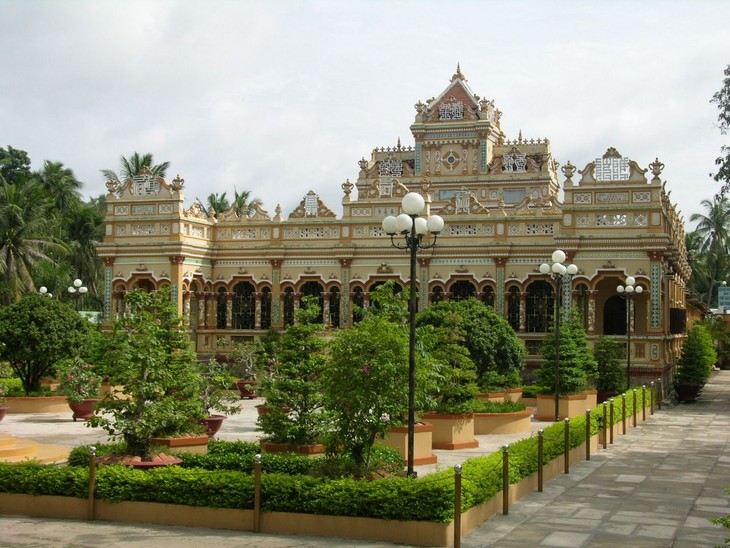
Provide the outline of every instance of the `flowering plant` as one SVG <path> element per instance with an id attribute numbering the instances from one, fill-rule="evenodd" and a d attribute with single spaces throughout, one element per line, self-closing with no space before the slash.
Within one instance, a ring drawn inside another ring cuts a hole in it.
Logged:
<path id="1" fill-rule="evenodd" d="M 6 397 L 8 390 L 7 386 L 0 379 L 0 406 L 4 406 L 6 402 Z"/>
<path id="2" fill-rule="evenodd" d="M 101 385 L 102 377 L 95 370 L 92 365 L 77 357 L 64 363 L 57 369 L 60 376 L 60 382 L 58 390 L 61 394 L 65 395 L 70 403 L 79 403 L 86 399 L 99 397 L 99 390 Z"/>

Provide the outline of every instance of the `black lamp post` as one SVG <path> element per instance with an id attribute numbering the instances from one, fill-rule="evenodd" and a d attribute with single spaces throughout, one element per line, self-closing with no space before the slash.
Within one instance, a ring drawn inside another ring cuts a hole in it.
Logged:
<path id="1" fill-rule="evenodd" d="M 408 405 L 408 423 L 407 476 L 414 476 L 415 390 L 415 344 L 416 288 L 416 258 L 418 249 L 429 249 L 435 245 L 437 236 L 443 228 L 444 222 L 440 216 L 432 215 L 425 218 L 421 216 L 425 207 L 425 200 L 421 195 L 415 192 L 410 192 L 404 196 L 401 203 L 403 212 L 398 217 L 388 216 L 383 220 L 382 225 L 384 232 L 390 236 L 393 247 L 409 251 L 410 257 L 409 333 Z M 396 243 L 394 238 L 398 233 L 404 237 L 404 244 Z M 424 243 L 423 238 L 428 234 L 433 235 L 433 240 L 429 243 Z"/>
<path id="2" fill-rule="evenodd" d="M 631 332 L 632 324 L 631 309 L 632 297 L 636 294 L 640 294 L 644 291 L 642 286 L 635 286 L 636 281 L 634 277 L 630 276 L 625 279 L 625 285 L 619 285 L 616 291 L 626 299 L 627 309 L 626 319 L 627 325 L 627 371 L 626 375 L 627 381 L 626 389 L 630 389 L 631 385 L 631 375 L 630 371 L 631 355 Z"/>
<path id="3" fill-rule="evenodd" d="M 575 264 L 565 265 L 566 255 L 562 250 L 555 250 L 551 255 L 552 264 L 544 263 L 540 265 L 539 269 L 542 274 L 551 274 L 555 284 L 554 330 L 554 340 L 556 361 L 555 370 L 555 420 L 559 422 L 560 374 L 560 313 L 562 298 L 564 279 L 566 276 L 571 278 L 577 273 L 578 269 Z"/>

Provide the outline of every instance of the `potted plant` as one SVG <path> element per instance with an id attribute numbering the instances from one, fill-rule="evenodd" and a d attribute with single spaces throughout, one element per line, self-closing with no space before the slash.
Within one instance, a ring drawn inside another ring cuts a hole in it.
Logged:
<path id="1" fill-rule="evenodd" d="M 283 451 L 324 452 L 324 447 L 321 443 L 326 424 L 321 386 L 321 377 L 325 364 L 325 353 L 327 342 L 319 333 L 323 330 L 322 324 L 316 322 L 320 309 L 315 299 L 305 297 L 296 315 L 296 322 L 288 326 L 277 348 L 277 360 L 275 370 L 261 379 L 258 386 L 266 400 L 268 411 L 258 416 L 257 427 L 266 434 L 261 446 L 264 451 Z"/>
<path id="2" fill-rule="evenodd" d="M 690 403 L 696 401 L 702 389 L 711 375 L 712 367 L 717 358 L 712 339 L 706 328 L 701 325 L 697 324 L 688 331 L 682 346 L 682 354 L 678 361 L 678 366 L 673 383 L 678 401 Z"/>
<path id="3" fill-rule="evenodd" d="M 198 362 L 201 382 L 200 387 L 200 397 L 207 416 L 199 421 L 201 425 L 205 427 L 208 436 L 213 437 L 221 427 L 227 415 L 238 414 L 241 410 L 238 404 L 238 398 L 232 394 L 228 390 L 232 383 L 234 378 L 227 366 L 212 358 L 208 361 Z M 216 412 L 224 414 L 214 414 Z"/>
<path id="4" fill-rule="evenodd" d="M 124 439 L 127 455 L 143 462 L 170 463 L 170 459 L 157 459 L 153 450 L 153 439 L 189 437 L 203 430 L 197 422 L 207 416 L 199 391 L 202 382 L 195 353 L 191 351 L 183 319 L 179 316 L 169 287 L 153 292 L 135 290 L 125 294 L 125 312 L 116 319 L 109 334 L 104 340 L 97 362 L 103 366 L 112 386 L 122 387 L 107 395 L 97 406 L 97 412 L 86 425 L 103 427 L 112 437 Z M 204 435 L 198 438 L 207 445 L 208 437 Z"/>
<path id="5" fill-rule="evenodd" d="M 258 358 L 259 350 L 256 344 L 248 342 L 246 343 L 235 343 L 232 350 L 230 357 L 232 361 L 231 373 L 233 378 L 233 383 L 239 391 L 240 395 L 240 399 L 253 399 L 257 397 L 257 367 L 256 363 Z"/>
<path id="6" fill-rule="evenodd" d="M 61 394 L 66 396 L 67 401 L 73 413 L 72 417 L 75 422 L 77 419 L 88 420 L 94 415 L 94 406 L 100 401 L 99 392 L 102 381 L 102 375 L 90 364 L 79 357 L 61 361 L 56 370 L 60 380 L 57 391 Z"/>
<path id="7" fill-rule="evenodd" d="M 571 417 L 583 414 L 588 407 L 588 396 L 586 391 L 589 386 L 589 379 L 595 378 L 597 370 L 597 362 L 589 348 L 586 333 L 575 309 L 569 319 L 560 325 L 559 338 L 559 384 L 556 375 L 558 355 L 554 332 L 546 335 L 542 345 L 543 364 L 537 372 L 537 381 L 547 389 L 550 393 L 538 394 L 537 405 L 537 420 L 555 420 L 555 396 L 556 382 L 560 392 L 559 411 L 560 417 Z"/>
<path id="8" fill-rule="evenodd" d="M 597 365 L 596 388 L 598 392 L 598 401 L 603 402 L 614 396 L 618 395 L 624 387 L 626 383 L 626 375 L 625 368 L 622 363 L 624 356 L 624 350 L 620 344 L 615 340 L 604 337 L 600 337 L 596 343 L 594 349 L 594 355 L 596 359 Z"/>
<path id="9" fill-rule="evenodd" d="M 430 330 L 432 335 L 426 343 L 435 362 L 440 380 L 437 386 L 436 403 L 433 412 L 421 415 L 423 419 L 434 425 L 433 440 L 433 449 L 460 449 L 477 447 L 479 443 L 474 436 L 473 400 L 479 390 L 476 381 L 476 367 L 470 357 L 468 349 L 464 345 L 465 336 L 462 326 L 462 316 L 453 311 L 447 311 L 440 322 Z"/>

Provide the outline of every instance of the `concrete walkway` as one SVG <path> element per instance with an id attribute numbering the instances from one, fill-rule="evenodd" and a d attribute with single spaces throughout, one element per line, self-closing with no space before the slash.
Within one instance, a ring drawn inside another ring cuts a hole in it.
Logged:
<path id="1" fill-rule="evenodd" d="M 547 483 L 542 493 L 534 493 L 511 506 L 509 516 L 496 515 L 461 540 L 463 548 L 548 546 L 569 547 L 700 547 L 721 545 L 730 531 L 711 524 L 709 518 L 730 514 L 730 497 L 723 490 L 730 485 L 730 370 L 713 376 L 697 404 L 666 406 L 625 435 L 617 436 L 614 444 L 592 456 L 590 461 L 571 466 L 570 475 L 562 475 Z M 243 545 L 262 548 L 307 547 L 388 547 L 391 543 L 308 537 L 262 535 L 241 532 L 101 522 L 84 522 L 0 516 L 0 546 L 63 546 L 156 547 L 213 546 L 223 548 Z M 105 435 L 63 417 L 50 416 L 8 415 L 0 424 L 0 433 L 29 437 L 40 442 L 75 445 L 103 440 Z M 244 400 L 243 414 L 227 419 L 219 439 L 256 439 L 254 405 L 259 402 Z M 419 475 L 460 462 L 469 457 L 490 452 L 523 436 L 495 437 L 483 441 L 480 448 L 465 452 L 438 452 L 440 463 L 433 468 L 418 467 Z M 536 429 L 545 424 L 534 423 Z"/>

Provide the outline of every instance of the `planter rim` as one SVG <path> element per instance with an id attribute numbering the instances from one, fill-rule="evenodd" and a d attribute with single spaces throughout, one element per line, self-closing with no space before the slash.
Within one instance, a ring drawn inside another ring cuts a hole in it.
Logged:
<path id="1" fill-rule="evenodd" d="M 474 413 L 465 413 L 453 414 L 433 412 L 422 413 L 422 418 L 431 419 L 435 419 L 437 420 L 442 418 L 446 419 L 463 418 L 472 418 L 474 415 Z"/>
<path id="2" fill-rule="evenodd" d="M 560 395 L 560 399 L 571 400 L 587 399 L 587 395 L 585 394 Z M 537 394 L 537 399 L 554 399 L 554 395 Z"/>
<path id="3" fill-rule="evenodd" d="M 414 432 L 424 432 L 433 431 L 433 425 L 427 422 L 419 422 L 414 425 Z M 408 431 L 407 425 L 402 427 L 392 427 L 388 428 L 388 432 L 407 433 Z"/>

